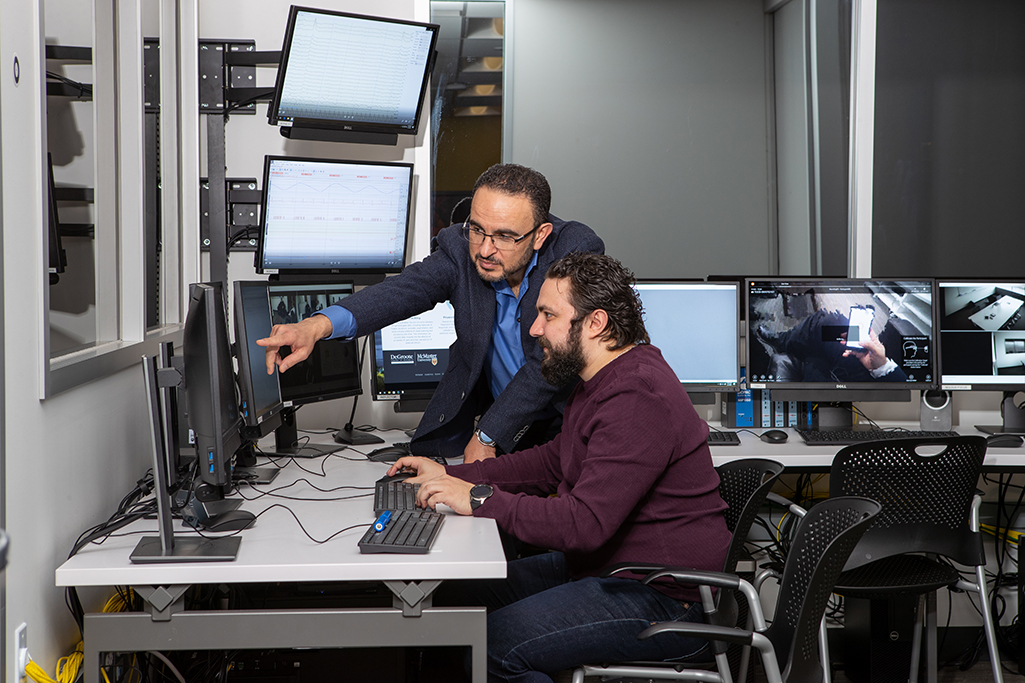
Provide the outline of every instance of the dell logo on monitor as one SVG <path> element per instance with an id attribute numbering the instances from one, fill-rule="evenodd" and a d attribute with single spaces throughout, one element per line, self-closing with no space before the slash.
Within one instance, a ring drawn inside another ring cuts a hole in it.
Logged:
<path id="1" fill-rule="evenodd" d="M 838 389 L 845 389 L 848 387 L 844 384 L 837 384 L 836 387 Z"/>

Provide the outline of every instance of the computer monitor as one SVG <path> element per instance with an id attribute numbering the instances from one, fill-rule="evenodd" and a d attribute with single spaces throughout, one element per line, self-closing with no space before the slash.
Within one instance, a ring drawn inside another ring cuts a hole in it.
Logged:
<path id="1" fill-rule="evenodd" d="M 439 26 L 432 24 L 291 6 L 282 48 L 274 95 L 268 110 L 268 123 L 280 126 L 281 135 L 292 138 L 385 144 L 395 144 L 398 134 L 416 134 L 434 56 Z"/>
<path id="2" fill-rule="evenodd" d="M 188 310 L 183 335 L 184 372 L 186 387 L 185 391 L 189 424 L 195 439 L 199 476 L 203 482 L 223 493 L 232 483 L 233 456 L 242 443 L 240 429 L 243 423 L 239 409 L 227 323 L 226 304 L 221 282 L 191 284 Z"/>
<path id="3" fill-rule="evenodd" d="M 302 405 L 335 399 L 356 396 L 362 393 L 362 387 L 357 340 L 319 340 L 308 358 L 279 375 L 282 399 L 286 408 L 282 415 L 283 425 L 276 430 L 276 452 L 301 457 L 315 457 L 339 450 L 342 446 L 299 446 L 294 410 Z M 333 280 L 324 280 L 317 282 L 289 283 L 267 283 L 272 320 L 272 324 L 299 322 L 342 300 L 353 292 L 353 282 Z M 287 347 L 282 350 L 287 354 L 291 351 Z"/>
<path id="4" fill-rule="evenodd" d="M 645 326 L 653 345 L 658 347 L 688 393 L 707 394 L 708 401 L 702 401 L 703 396 L 692 396 L 692 400 L 707 403 L 715 401 L 710 392 L 734 392 L 738 390 L 740 373 L 739 284 L 734 282 L 696 282 L 665 280 L 638 280 L 634 286 L 643 304 Z"/>
<path id="5" fill-rule="evenodd" d="M 449 302 L 441 302 L 429 311 L 385 327 L 374 334 L 373 375 L 372 393 L 374 400 L 399 400 L 395 411 L 402 412 L 423 411 L 448 366 L 449 348 L 456 340 L 454 309 Z"/>
<path id="6" fill-rule="evenodd" d="M 1025 414 L 1014 402 L 1013 395 L 1025 389 L 1025 280 L 940 280 L 938 284 L 941 355 L 941 389 L 948 390 L 1001 391 L 1005 393 L 1003 404 L 1003 425 L 979 426 L 982 431 L 1025 433 Z"/>
<path id="7" fill-rule="evenodd" d="M 912 389 L 934 389 L 938 380 L 938 354 L 935 342 L 935 281 L 928 279 L 832 279 L 779 277 L 746 280 L 748 315 L 746 366 L 752 389 L 770 390 L 773 400 L 832 402 L 867 401 L 910 401 Z"/>
<path id="8" fill-rule="evenodd" d="M 266 353 L 264 348 L 256 344 L 257 340 L 268 336 L 273 325 L 267 281 L 235 281 L 234 286 L 234 320 L 238 367 L 239 387 L 242 399 L 240 409 L 245 425 L 244 434 L 251 439 L 259 439 L 281 426 L 281 413 L 285 408 L 282 398 L 278 373 L 268 374 L 266 370 Z"/>
<path id="9" fill-rule="evenodd" d="M 405 262 L 406 247 L 411 211 L 412 164 L 266 156 L 264 166 L 261 226 L 255 260 L 256 272 L 261 273 L 291 275 L 329 274 L 351 280 L 349 276 L 370 274 L 381 277 L 385 274 L 400 272 Z"/>

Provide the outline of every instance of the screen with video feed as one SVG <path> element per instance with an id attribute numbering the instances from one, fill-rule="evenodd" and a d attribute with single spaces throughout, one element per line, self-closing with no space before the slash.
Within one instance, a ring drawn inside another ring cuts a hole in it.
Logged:
<path id="1" fill-rule="evenodd" d="M 437 38 L 438 25 L 292 6 L 289 14 L 273 100 L 268 110 L 269 123 L 288 126 L 306 122 L 321 126 L 360 130 L 380 130 L 411 134 L 416 132 Z"/>
<path id="2" fill-rule="evenodd" d="M 690 391 L 735 391 L 739 383 L 740 354 L 739 349 L 738 283 L 681 282 L 640 280 L 634 285 L 644 307 L 644 322 L 652 344 L 658 348 L 685 388 Z"/>
<path id="3" fill-rule="evenodd" d="M 374 398 L 396 397 L 411 391 L 433 391 L 447 368 L 449 357 L 449 347 L 456 341 L 454 309 L 449 302 L 443 302 L 436 305 L 432 310 L 393 324 L 376 332 L 374 342 Z"/>
<path id="4" fill-rule="evenodd" d="M 266 156 L 265 161 L 260 237 L 256 254 L 256 270 L 261 273 L 288 271 L 347 273 L 398 273 L 404 265 L 411 204 L 412 164 Z"/>
<path id="5" fill-rule="evenodd" d="M 937 350 L 934 337 L 934 281 L 927 279 L 916 280 L 779 278 L 747 280 L 748 319 L 747 348 L 747 366 L 752 388 L 770 388 L 774 387 L 840 389 L 860 388 L 933 387 L 937 381 Z"/>
<path id="6" fill-rule="evenodd" d="M 336 339 L 319 341 L 308 358 L 279 375 L 282 399 L 287 405 L 298 405 L 362 394 L 357 345 L 355 340 Z M 352 282 L 336 283 L 270 284 L 269 293 L 273 324 L 292 323 L 301 321 L 342 300 L 353 292 Z"/>
<path id="7" fill-rule="evenodd" d="M 1025 304 L 1025 282 L 1001 281 L 941 281 L 937 284 L 940 302 L 941 384 L 944 390 L 993 390 L 1014 391 L 1025 388 L 1025 320 L 1022 315 Z"/>

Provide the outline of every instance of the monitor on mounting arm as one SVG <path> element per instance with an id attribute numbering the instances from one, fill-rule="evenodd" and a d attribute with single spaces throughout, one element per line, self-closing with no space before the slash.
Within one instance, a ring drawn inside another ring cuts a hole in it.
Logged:
<path id="1" fill-rule="evenodd" d="M 266 156 L 264 168 L 261 225 L 255 260 L 256 272 L 287 276 L 325 274 L 366 284 L 382 279 L 385 274 L 399 272 L 404 267 L 411 211 L 412 164 Z M 355 276 L 375 276 L 365 281 Z"/>
<path id="2" fill-rule="evenodd" d="M 439 25 L 292 6 L 289 13 L 273 97 L 268 109 L 268 123 L 279 126 L 282 135 L 290 138 L 378 144 L 396 144 L 398 134 L 416 134 L 434 58 Z"/>
<path id="3" fill-rule="evenodd" d="M 441 302 L 431 310 L 386 327 L 374 333 L 374 350 L 372 371 L 374 400 L 399 400 L 395 407 L 397 412 L 414 412 L 424 410 L 446 369 L 449 361 L 449 347 L 456 341 L 454 309 L 449 302 Z"/>
<path id="4" fill-rule="evenodd" d="M 773 400 L 819 402 L 819 427 L 850 428 L 852 415 L 847 405 L 836 411 L 823 411 L 823 403 L 859 401 L 910 401 L 912 390 L 934 389 L 938 380 L 938 353 L 935 336 L 935 282 L 930 279 L 885 279 L 791 278 L 780 277 L 747 279 L 747 369 L 752 389 L 770 390 Z"/>
<path id="5" fill-rule="evenodd" d="M 659 280 L 638 280 L 635 286 L 644 308 L 644 322 L 652 344 L 658 348 L 695 403 L 714 403 L 714 392 L 734 392 L 738 391 L 740 374 L 739 283 Z"/>
<path id="6" fill-rule="evenodd" d="M 978 430 L 993 433 L 1008 432 L 1025 434 L 1025 412 L 1015 400 L 1015 395 L 1025 390 L 1025 280 L 939 280 L 938 285 L 941 352 L 941 388 L 947 390 L 1002 391 L 1004 395 L 1002 402 L 1003 425 L 979 425 Z"/>

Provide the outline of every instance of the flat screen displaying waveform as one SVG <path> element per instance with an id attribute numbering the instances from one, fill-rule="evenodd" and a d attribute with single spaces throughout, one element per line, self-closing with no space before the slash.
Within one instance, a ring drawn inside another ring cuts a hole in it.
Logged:
<path id="1" fill-rule="evenodd" d="M 373 272 L 397 272 L 404 265 L 406 237 L 408 230 L 412 165 L 338 161 L 267 156 L 265 160 L 263 222 L 257 265 L 260 272 L 286 269 Z"/>
<path id="2" fill-rule="evenodd" d="M 290 121 L 298 118 L 350 123 L 380 124 L 414 129 L 433 43 L 435 27 L 366 17 L 296 9 L 279 82 L 278 121 Z"/>

